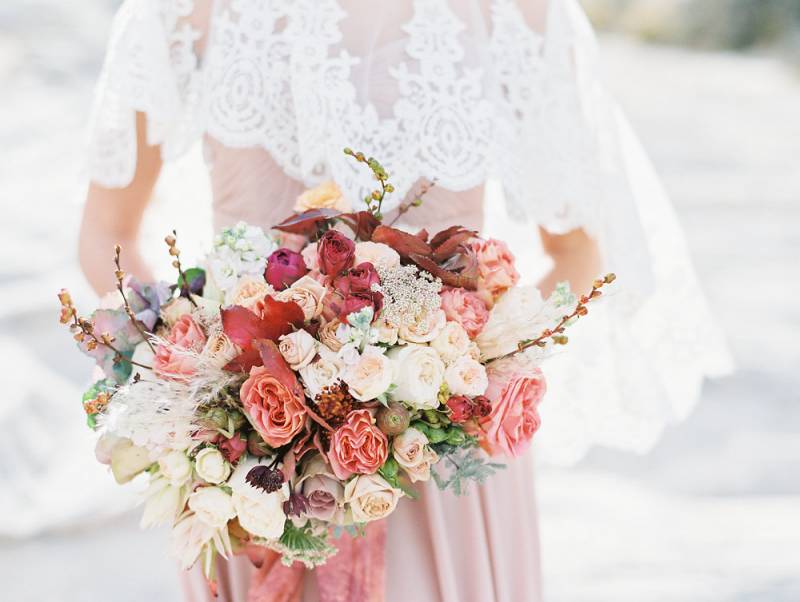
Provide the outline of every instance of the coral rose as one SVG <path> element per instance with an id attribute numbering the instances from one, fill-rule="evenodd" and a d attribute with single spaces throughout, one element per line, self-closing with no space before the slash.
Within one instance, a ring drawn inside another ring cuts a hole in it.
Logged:
<path id="1" fill-rule="evenodd" d="M 157 375 L 163 378 L 173 380 L 185 380 L 195 373 L 198 358 L 190 352 L 201 353 L 206 344 L 206 336 L 200 327 L 191 316 L 187 314 L 178 319 L 173 326 L 167 339 L 167 344 L 158 345 L 153 363 L 153 369 Z"/>
<path id="2" fill-rule="evenodd" d="M 271 374 L 269 370 L 261 365 L 251 369 L 249 378 L 241 385 L 240 394 L 242 403 L 254 427 L 268 445 L 278 447 L 287 443 L 304 428 L 306 413 L 302 400 L 297 397 L 291 388 Z"/>
<path id="3" fill-rule="evenodd" d="M 478 295 L 460 288 L 445 289 L 441 294 L 442 308 L 448 320 L 459 323 L 467 333 L 472 340 L 482 331 L 489 318 L 489 312 L 485 303 Z"/>
<path id="4" fill-rule="evenodd" d="M 470 246 L 477 256 L 479 273 L 478 284 L 478 294 L 490 305 L 507 290 L 516 285 L 519 280 L 519 274 L 514 265 L 515 258 L 508 248 L 505 242 L 492 239 L 487 240 L 471 239 Z"/>
<path id="5" fill-rule="evenodd" d="M 490 365 L 487 371 L 489 380 L 486 396 L 493 401 L 491 412 L 481 420 L 481 426 L 484 434 L 483 443 L 491 455 L 502 453 L 508 456 L 516 457 L 525 452 L 540 424 L 538 405 L 546 391 L 546 383 L 540 370 L 522 357 L 513 357 L 506 360 L 497 361 Z"/>
<path id="6" fill-rule="evenodd" d="M 345 423 L 335 431 L 331 439 L 331 444 L 328 458 L 334 474 L 341 479 L 347 479 L 353 474 L 373 474 L 381 467 L 388 457 L 388 441 L 386 435 L 375 426 L 375 421 L 371 413 L 367 409 L 353 411 L 349 414 Z"/>

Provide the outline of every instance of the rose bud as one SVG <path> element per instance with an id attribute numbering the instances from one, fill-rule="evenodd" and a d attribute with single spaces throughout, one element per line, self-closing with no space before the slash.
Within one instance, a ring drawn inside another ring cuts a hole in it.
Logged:
<path id="1" fill-rule="evenodd" d="M 383 297 L 382 293 L 377 292 L 375 293 L 354 293 L 347 296 L 342 303 L 339 318 L 343 322 L 347 322 L 347 316 L 352 313 L 358 312 L 365 307 L 371 307 L 373 310 L 373 319 L 378 316 L 383 306 Z"/>
<path id="2" fill-rule="evenodd" d="M 334 276 L 343 272 L 351 266 L 354 260 L 355 248 L 355 243 L 344 235 L 335 230 L 328 230 L 320 239 L 317 246 L 317 255 L 320 272 L 325 275 Z"/>
<path id="3" fill-rule="evenodd" d="M 248 434 L 247 443 L 247 449 L 248 453 L 256 457 L 263 457 L 271 453 L 271 449 L 257 432 L 254 430 Z"/>
<path id="4" fill-rule="evenodd" d="M 446 403 L 447 406 L 450 410 L 450 419 L 456 423 L 463 423 L 473 417 L 473 405 L 469 398 L 463 395 L 456 395 L 450 397 Z"/>
<path id="5" fill-rule="evenodd" d="M 410 417 L 409 412 L 399 403 L 393 402 L 387 407 L 381 407 L 378 411 L 376 418 L 376 422 L 379 429 L 385 434 L 389 436 L 397 435 L 403 432 L 409 427 Z"/>
<path id="6" fill-rule="evenodd" d="M 285 248 L 280 248 L 272 253 L 267 260 L 267 265 L 264 273 L 264 277 L 267 282 L 277 290 L 282 290 L 290 286 L 308 272 L 305 262 L 301 254 Z"/>
<path id="7" fill-rule="evenodd" d="M 482 395 L 474 397 L 472 401 L 474 405 L 473 413 L 476 417 L 483 418 L 487 417 L 491 413 L 492 409 L 492 403 L 490 399 Z"/>

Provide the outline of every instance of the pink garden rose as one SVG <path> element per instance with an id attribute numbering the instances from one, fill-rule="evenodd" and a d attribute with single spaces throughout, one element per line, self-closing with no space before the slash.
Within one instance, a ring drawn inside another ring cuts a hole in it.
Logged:
<path id="1" fill-rule="evenodd" d="M 540 426 L 538 405 L 546 391 L 546 384 L 542 372 L 521 358 L 512 358 L 496 362 L 488 367 L 489 384 L 485 396 L 492 400 L 491 412 L 481 420 L 481 427 L 484 434 L 482 443 L 491 455 L 504 454 L 508 456 L 517 457 L 526 451 L 533 436 Z"/>
<path id="2" fill-rule="evenodd" d="M 489 319 L 489 312 L 485 303 L 478 294 L 459 288 L 445 289 L 441 294 L 442 307 L 448 320 L 460 323 L 471 339 L 475 338 L 481 331 Z"/>
<path id="3" fill-rule="evenodd" d="M 267 260 L 267 265 L 264 273 L 264 277 L 267 282 L 277 290 L 282 290 L 290 286 L 308 272 L 303 256 L 299 253 L 285 248 L 280 248 L 272 253 Z"/>
<path id="4" fill-rule="evenodd" d="M 184 314 L 174 324 L 167 338 L 168 345 L 158 345 L 153 362 L 153 368 L 156 374 L 165 379 L 178 380 L 184 380 L 194 374 L 196 367 L 197 359 L 181 352 L 181 350 L 200 353 L 206 345 L 207 339 L 201 328 L 189 314 Z"/>
<path id="5" fill-rule="evenodd" d="M 319 268 L 320 272 L 328 276 L 336 276 L 352 266 L 354 260 L 355 248 L 355 243 L 345 235 L 333 229 L 327 231 L 320 239 L 317 245 L 317 252 Z"/>
<path id="6" fill-rule="evenodd" d="M 470 246 L 477 256 L 479 273 L 478 284 L 478 294 L 490 305 L 507 290 L 516 285 L 519 280 L 519 274 L 514 265 L 515 258 L 508 248 L 505 242 L 493 239 L 485 240 L 475 238 L 470 241 Z"/>
<path id="7" fill-rule="evenodd" d="M 348 416 L 345 424 L 336 430 L 331 439 L 331 444 L 328 459 L 335 475 L 341 479 L 347 479 L 353 474 L 373 474 L 384 464 L 388 455 L 388 441 L 386 435 L 375 426 L 375 421 L 371 413 L 365 409 L 352 411 Z"/>
<path id="8" fill-rule="evenodd" d="M 269 369 L 263 366 L 251 367 L 249 378 L 241 385 L 240 396 L 245 410 L 248 414 L 255 428 L 267 444 L 273 447 L 278 447 L 286 444 L 303 428 L 306 418 L 306 413 L 302 400 L 298 396 L 297 387 L 276 378 Z"/>

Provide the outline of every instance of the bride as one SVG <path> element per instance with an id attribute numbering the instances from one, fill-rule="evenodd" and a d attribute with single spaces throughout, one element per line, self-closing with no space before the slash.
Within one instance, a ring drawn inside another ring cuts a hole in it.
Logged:
<path id="1" fill-rule="evenodd" d="M 689 410 L 703 377 L 719 369 L 720 348 L 671 209 L 629 129 L 599 81 L 592 32 L 575 0 L 215 0 L 127 0 L 117 14 L 96 100 L 91 134 L 91 180 L 81 234 L 81 261 L 87 277 L 99 293 L 114 286 L 105 252 L 116 243 L 135 250 L 139 224 L 162 166 L 202 140 L 213 198 L 214 227 L 219 228 L 242 220 L 268 227 L 288 215 L 302 189 L 332 179 L 351 201 L 373 188 L 368 175 L 341 153 L 346 145 L 378 158 L 392 175 L 394 209 L 420 186 L 436 181 L 420 208 L 403 216 L 405 228 L 436 228 L 454 223 L 482 229 L 487 180 L 500 182 L 510 217 L 531 227 L 524 251 L 533 254 L 536 231 L 552 266 L 539 285 L 546 294 L 562 279 L 582 291 L 602 269 L 619 273 L 622 291 L 577 345 L 581 352 L 555 360 L 554 374 L 565 377 L 559 396 L 550 396 L 542 437 L 562 444 L 561 459 L 574 459 L 592 442 L 641 449 L 651 445 L 664 421 Z M 220 564 L 220 601 L 356 600 L 533 601 L 540 599 L 539 551 L 531 454 L 513 463 L 470 497 L 458 498 L 429 486 L 418 502 L 402 505 L 384 524 L 372 525 L 364 538 L 342 541 L 337 557 L 311 574 L 282 566 L 271 558 L 236 558 Z M 183 580 L 187 600 L 211 599 L 198 568 Z M 151 274 L 139 255 L 128 252 L 126 270 L 146 280 Z M 494 196 L 487 210 L 499 212 Z M 579 374 L 568 362 L 581 362 Z"/>

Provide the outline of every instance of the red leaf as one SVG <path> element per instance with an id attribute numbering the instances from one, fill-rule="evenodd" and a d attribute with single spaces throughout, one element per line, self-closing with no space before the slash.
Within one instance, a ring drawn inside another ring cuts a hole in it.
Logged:
<path id="1" fill-rule="evenodd" d="M 251 347 L 239 355 L 227 364 L 224 366 L 224 370 L 231 372 L 241 372 L 248 374 L 251 368 L 261 364 L 261 357 L 258 351 Z"/>
<path id="2" fill-rule="evenodd" d="M 369 211 L 362 211 L 339 215 L 338 218 L 346 223 L 353 231 L 357 239 L 368 241 L 370 240 L 375 229 L 380 225 L 380 221 Z"/>
<path id="3" fill-rule="evenodd" d="M 372 241 L 386 244 L 394 249 L 403 258 L 408 259 L 413 255 L 429 256 L 432 252 L 431 247 L 425 242 L 416 236 L 388 226 L 379 225 L 372 234 Z"/>
<path id="4" fill-rule="evenodd" d="M 467 230 L 460 230 L 438 245 L 434 247 L 434 252 L 433 257 L 435 261 L 442 262 L 457 254 L 464 243 L 475 236 L 474 232 Z"/>
<path id="5" fill-rule="evenodd" d="M 264 308 L 261 317 L 241 306 L 233 306 L 221 310 L 223 330 L 230 339 L 245 350 L 249 348 L 254 339 L 265 339 L 277 341 L 279 337 L 293 331 L 295 327 L 301 326 L 304 320 L 303 310 L 295 302 L 280 302 L 268 296 L 264 300 Z"/>
<path id="6" fill-rule="evenodd" d="M 290 233 L 302 235 L 310 238 L 317 234 L 322 223 L 328 220 L 339 216 L 340 212 L 336 210 L 327 208 L 321 208 L 317 209 L 311 209 L 299 214 L 294 214 L 277 225 L 272 228 Z"/>
<path id="7" fill-rule="evenodd" d="M 435 248 L 439 246 L 443 243 L 448 239 L 460 231 L 465 229 L 461 226 L 455 225 L 438 232 L 430 241 L 431 246 Z"/>
<path id="8" fill-rule="evenodd" d="M 298 399 L 303 399 L 303 394 L 298 382 L 295 374 L 288 365 L 281 354 L 275 342 L 271 340 L 261 339 L 253 341 L 253 348 L 260 354 L 262 365 L 266 368 L 268 372 L 290 390 Z"/>

